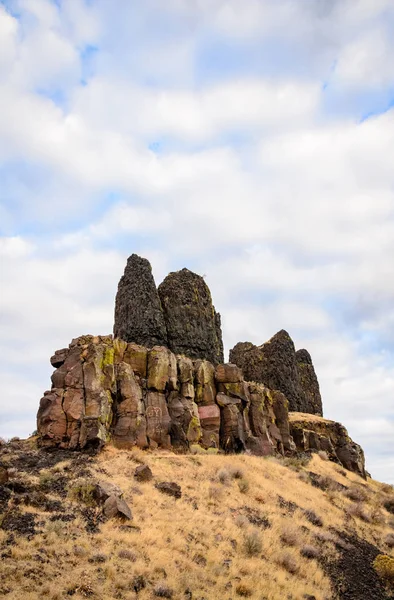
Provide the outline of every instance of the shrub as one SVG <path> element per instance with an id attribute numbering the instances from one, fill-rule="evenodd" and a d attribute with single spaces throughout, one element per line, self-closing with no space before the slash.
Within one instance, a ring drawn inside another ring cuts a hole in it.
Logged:
<path id="1" fill-rule="evenodd" d="M 80 479 L 74 482 L 69 488 L 68 495 L 70 499 L 82 502 L 90 506 L 96 505 L 95 496 L 95 486 L 93 482 L 88 480 Z"/>
<path id="2" fill-rule="evenodd" d="M 221 468 L 217 473 L 217 478 L 220 483 L 224 484 L 228 484 L 230 478 L 230 474 L 228 470 L 224 468 Z"/>
<path id="3" fill-rule="evenodd" d="M 223 495 L 223 491 L 220 487 L 211 485 L 208 490 L 208 495 L 211 500 L 213 500 L 217 501 L 221 499 Z"/>
<path id="4" fill-rule="evenodd" d="M 391 533 L 386 536 L 386 540 L 385 541 L 388 547 L 390 548 L 394 548 L 394 534 L 391 534 Z"/>
<path id="5" fill-rule="evenodd" d="M 287 529 L 281 533 L 280 538 L 281 542 L 286 545 L 290 546 L 294 546 L 297 544 L 299 536 L 297 531 L 294 529 Z"/>
<path id="6" fill-rule="evenodd" d="M 244 473 L 242 469 L 238 467 L 234 467 L 230 469 L 230 474 L 233 479 L 243 479 L 244 477 Z"/>
<path id="7" fill-rule="evenodd" d="M 345 496 L 353 501 L 358 502 L 362 502 L 366 500 L 367 500 L 368 496 L 367 492 L 361 487 L 360 486 L 352 485 L 352 486 L 345 490 L 344 489 L 344 494 Z"/>
<path id="8" fill-rule="evenodd" d="M 293 574 L 297 573 L 299 569 L 299 567 L 295 558 L 291 555 L 287 553 L 285 553 L 280 556 L 277 560 L 278 565 L 279 565 L 290 573 Z"/>
<path id="9" fill-rule="evenodd" d="M 168 585 L 164 583 L 160 583 L 155 586 L 153 592 L 155 596 L 163 598 L 171 599 L 173 596 L 173 591 Z"/>
<path id="10" fill-rule="evenodd" d="M 235 518 L 235 523 L 239 528 L 243 528 L 247 526 L 249 523 L 249 522 L 246 516 L 242 515 L 237 515 L 236 520 Z"/>
<path id="11" fill-rule="evenodd" d="M 252 591 L 249 587 L 244 584 L 240 583 L 241 584 L 238 584 L 235 590 L 237 595 L 241 596 L 242 597 L 251 597 L 252 595 Z"/>
<path id="12" fill-rule="evenodd" d="M 373 567 L 380 577 L 390 582 L 394 582 L 394 558 L 387 555 L 380 554 L 376 558 L 373 564 Z"/>
<path id="13" fill-rule="evenodd" d="M 388 494 L 393 493 L 394 487 L 393 485 L 385 483 L 382 483 L 381 486 L 381 491 L 386 494 Z"/>
<path id="14" fill-rule="evenodd" d="M 297 471 L 306 466 L 307 466 L 311 459 L 311 456 L 304 454 L 293 457 L 286 457 L 283 462 L 284 465 Z"/>
<path id="15" fill-rule="evenodd" d="M 257 530 L 253 530 L 246 533 L 244 537 L 244 547 L 245 553 L 249 556 L 255 556 L 259 555 L 262 551 L 262 543 L 260 535 Z"/>
<path id="16" fill-rule="evenodd" d="M 384 502 L 384 504 L 383 504 L 385 508 L 389 513 L 394 514 L 394 497 L 392 497 Z"/>
<path id="17" fill-rule="evenodd" d="M 238 481 L 238 487 L 240 492 L 244 494 L 248 492 L 250 485 L 249 487 L 249 482 L 245 479 L 243 478 Z"/>
<path id="18" fill-rule="evenodd" d="M 370 515 L 371 520 L 374 524 L 381 525 L 385 524 L 385 517 L 383 513 L 379 508 L 376 507 L 371 510 Z"/>
<path id="19" fill-rule="evenodd" d="M 122 559 L 132 561 L 130 562 L 134 562 L 138 559 L 137 558 L 136 554 L 131 551 L 127 549 L 120 549 L 118 553 L 118 557 Z"/>
<path id="20" fill-rule="evenodd" d="M 323 522 L 321 518 L 312 510 L 308 510 L 303 511 L 305 516 L 309 522 L 316 526 L 321 527 L 323 526 Z"/>
<path id="21" fill-rule="evenodd" d="M 303 557 L 310 559 L 316 559 L 320 554 L 319 550 L 315 547 L 311 545 L 306 545 L 302 547 L 300 552 Z"/>
<path id="22" fill-rule="evenodd" d="M 364 507 L 361 503 L 357 503 L 350 506 L 345 509 L 345 512 L 350 516 L 359 518 L 365 522 L 370 523 L 372 519 L 368 512 L 366 511 Z"/>
<path id="23" fill-rule="evenodd" d="M 329 460 L 329 457 L 326 451 L 319 450 L 318 455 L 322 460 L 327 461 Z"/>

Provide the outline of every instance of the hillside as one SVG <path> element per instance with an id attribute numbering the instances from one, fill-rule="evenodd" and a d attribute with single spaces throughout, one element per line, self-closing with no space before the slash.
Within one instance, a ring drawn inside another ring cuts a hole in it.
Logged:
<path id="1" fill-rule="evenodd" d="M 392 487 L 357 475 L 328 460 L 324 453 L 289 458 L 215 454 L 194 447 L 191 454 L 179 454 L 166 450 L 120 450 L 109 444 L 99 454 L 58 450 L 37 449 L 37 438 L 24 441 L 15 440 L 1 446 L 0 527 L 1 580 L 0 594 L 9 600 L 85 598 L 121 600 L 163 598 L 205 600 L 248 598 L 259 600 L 345 599 L 382 600 L 394 597 L 390 581 L 379 576 L 372 564 L 379 553 L 391 556 L 391 569 L 394 561 L 394 491 Z M 106 490 L 104 482 L 114 484 L 131 510 L 131 518 L 105 517 L 97 489 Z M 181 497 L 171 497 L 154 486 L 161 482 L 174 482 L 180 486 Z M 135 468 L 146 463 L 154 474 L 152 480 L 141 482 L 134 477 Z"/>

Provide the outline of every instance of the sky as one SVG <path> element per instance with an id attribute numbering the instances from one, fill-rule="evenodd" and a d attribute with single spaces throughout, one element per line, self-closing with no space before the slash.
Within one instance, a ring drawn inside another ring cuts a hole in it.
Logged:
<path id="1" fill-rule="evenodd" d="M 157 285 L 167 273 L 185 267 L 204 275 L 221 316 L 226 353 L 240 340 L 261 344 L 282 328 L 289 332 L 298 348 L 306 347 L 312 355 L 321 388 L 325 417 L 342 422 L 365 451 L 368 471 L 379 480 L 394 483 L 394 6 L 393 0 L 69 0 L 0 0 L 0 397 L 0 437 L 27 436 L 36 429 L 35 416 L 42 393 L 50 387 L 50 355 L 79 335 L 112 333 L 115 291 L 128 256 L 134 252 L 150 259 Z"/>

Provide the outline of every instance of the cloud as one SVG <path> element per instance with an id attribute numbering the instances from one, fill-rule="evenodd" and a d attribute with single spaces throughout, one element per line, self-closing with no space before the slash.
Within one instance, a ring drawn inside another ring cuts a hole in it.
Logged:
<path id="1" fill-rule="evenodd" d="M 34 418 L 40 396 L 50 383 L 49 355 L 83 333 L 109 333 L 112 329 L 114 297 L 128 255 L 135 251 L 151 260 L 158 284 L 168 272 L 185 266 L 205 275 L 222 318 L 226 350 L 242 339 L 262 343 L 282 327 L 288 329 L 297 345 L 311 350 L 321 385 L 326 415 L 344 422 L 352 436 L 366 448 L 368 469 L 386 481 L 392 477 L 394 310 L 394 231 L 393 196 L 394 112 L 387 101 L 392 93 L 391 38 L 386 34 L 393 17 L 393 4 L 387 0 L 301 3 L 288 0 L 250 2 L 247 8 L 232 0 L 120 3 L 117 12 L 106 0 L 60 2 L 18 0 L 0 6 L 0 171 L 3 184 L 0 199 L 1 320 L 2 340 L 0 435 L 26 435 L 34 429 Z"/>

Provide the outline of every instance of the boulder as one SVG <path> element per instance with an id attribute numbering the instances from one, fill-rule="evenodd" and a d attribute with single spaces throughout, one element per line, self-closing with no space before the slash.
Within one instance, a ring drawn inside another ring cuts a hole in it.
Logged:
<path id="1" fill-rule="evenodd" d="M 215 403 L 216 393 L 216 389 L 214 377 L 215 369 L 211 362 L 205 360 L 197 360 L 194 365 L 195 371 L 195 401 L 199 404 L 209 405 Z"/>
<path id="2" fill-rule="evenodd" d="M 220 318 L 213 307 L 211 295 L 207 285 L 202 277 L 186 269 L 170 273 L 159 286 L 158 291 L 164 313 L 168 339 L 168 346 L 175 354 L 183 354 L 192 358 L 206 359 L 215 364 L 223 362 L 223 348 Z"/>
<path id="3" fill-rule="evenodd" d="M 237 365 L 230 363 L 226 363 L 217 365 L 215 371 L 215 379 L 217 383 L 237 383 L 243 381 L 243 376 L 242 371 Z"/>
<path id="4" fill-rule="evenodd" d="M 181 488 L 177 483 L 173 482 L 163 482 L 155 484 L 156 489 L 165 494 L 173 497 L 177 499 L 181 498 L 182 492 L 181 493 Z"/>
<path id="5" fill-rule="evenodd" d="M 140 465 L 136 467 L 134 474 L 134 478 L 139 482 L 146 482 L 152 480 L 153 476 L 152 472 L 149 466 L 147 465 Z"/>
<path id="6" fill-rule="evenodd" d="M 169 414 L 165 396 L 163 393 L 154 391 L 148 391 L 145 402 L 146 408 L 147 436 L 149 444 L 153 449 L 159 446 L 167 448 L 171 447 L 170 430 L 170 424 L 171 420 Z"/>
<path id="7" fill-rule="evenodd" d="M 126 502 L 117 495 L 110 495 L 105 502 L 103 507 L 103 511 L 104 515 L 108 518 L 118 518 L 124 520 L 132 520 L 132 514 L 130 509 Z"/>
<path id="8" fill-rule="evenodd" d="M 201 443 L 203 447 L 207 448 L 211 447 L 218 448 L 220 447 L 219 437 L 220 425 L 220 420 L 221 416 L 219 406 L 215 403 L 198 405 L 198 413 L 202 431 Z"/>
<path id="9" fill-rule="evenodd" d="M 114 415 L 113 438 L 114 442 L 117 447 L 131 447 L 134 445 L 144 448 L 148 447 L 145 407 L 143 400 L 143 392 L 130 365 L 124 362 L 120 362 L 116 367 L 117 391 L 116 402 L 114 406 Z"/>
<path id="10" fill-rule="evenodd" d="M 115 304 L 114 336 L 128 342 L 132 342 L 151 348 L 156 345 L 167 345 L 166 329 L 163 312 L 153 276 L 151 266 L 148 260 L 133 254 L 128 259 L 124 274 L 119 281 Z"/>
<path id="11" fill-rule="evenodd" d="M 123 494 L 122 490 L 116 485 L 110 482 L 100 481 L 95 484 L 93 494 L 94 497 L 98 503 L 104 503 L 108 498 L 112 496 L 121 497 Z"/>
<path id="12" fill-rule="evenodd" d="M 65 349 L 56 350 L 54 355 L 50 358 L 50 362 L 51 364 L 54 368 L 58 368 L 63 365 L 66 359 L 69 352 L 69 348 L 63 348 Z"/>

